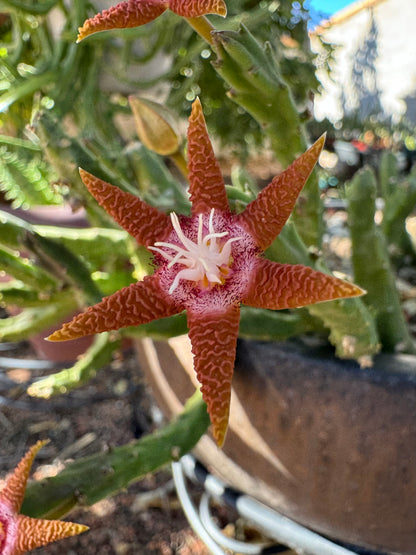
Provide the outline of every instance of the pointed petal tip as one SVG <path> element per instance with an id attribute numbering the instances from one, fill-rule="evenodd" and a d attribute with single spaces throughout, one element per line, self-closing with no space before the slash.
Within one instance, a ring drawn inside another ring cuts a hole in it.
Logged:
<path id="1" fill-rule="evenodd" d="M 36 453 L 43 447 L 49 443 L 50 443 L 50 439 L 46 439 L 44 440 L 40 440 L 30 449 L 34 449 L 37 451 L 35 451 Z"/>
<path id="2" fill-rule="evenodd" d="M 45 338 L 46 341 L 51 342 L 58 342 L 67 341 L 80 338 L 84 335 L 92 335 L 88 333 L 81 333 L 80 329 L 76 330 L 72 329 L 73 320 L 76 320 L 76 316 L 72 321 L 66 323 L 59 329 L 53 332 L 52 334 Z"/>
<path id="3" fill-rule="evenodd" d="M 87 185 L 87 181 L 90 181 L 96 179 L 94 175 L 83 169 L 84 168 L 79 167 L 78 170 L 80 176 L 85 185 Z"/>
<path id="4" fill-rule="evenodd" d="M 49 442 L 48 438 L 47 440 L 40 440 L 29 448 L 21 459 L 11 475 L 7 480 L 5 485 L 0 493 L 0 498 L 2 502 L 7 502 L 9 505 L 11 510 L 18 513 L 22 504 L 25 493 L 26 486 L 28 478 L 34 459 L 41 448 Z"/>
<path id="5" fill-rule="evenodd" d="M 72 524 L 72 528 L 73 534 L 71 535 L 78 535 L 85 532 L 89 530 L 90 528 L 89 526 L 77 523 L 70 523 Z"/>
<path id="6" fill-rule="evenodd" d="M 351 296 L 359 297 L 363 296 L 367 294 L 367 291 L 358 286 L 354 284 L 349 284 L 353 286 L 353 295 Z"/>
<path id="7" fill-rule="evenodd" d="M 38 441 L 28 449 L 24 456 L 22 457 L 21 462 L 26 459 L 30 461 L 30 465 L 28 465 L 27 473 L 28 472 L 29 474 L 30 468 L 31 466 L 33 461 L 40 449 L 50 442 L 49 438 L 44 440 L 40 440 Z"/>
<path id="8" fill-rule="evenodd" d="M 192 115 L 196 115 L 198 112 L 202 112 L 202 105 L 199 96 L 197 96 L 193 102 L 191 107 L 191 111 Z"/>
<path id="9" fill-rule="evenodd" d="M 220 424 L 213 424 L 212 429 L 212 434 L 216 443 L 218 448 L 221 450 L 224 444 L 227 431 L 228 427 L 228 422 Z"/>
<path id="10" fill-rule="evenodd" d="M 348 280 L 344 274 L 335 271 L 333 274 L 333 279 L 335 279 L 337 283 L 337 289 L 339 294 L 339 298 L 361 297 L 368 292 L 356 284 Z"/>
<path id="11" fill-rule="evenodd" d="M 227 13 L 227 7 L 224 0 L 219 0 L 217 4 L 216 11 L 212 13 L 214 13 L 223 17 L 226 17 Z"/>
<path id="12" fill-rule="evenodd" d="M 324 132 L 312 145 L 305 154 L 311 153 L 312 157 L 312 158 L 310 162 L 314 164 L 312 166 L 311 170 L 312 169 L 318 161 L 320 155 L 324 147 L 326 139 L 326 132 Z M 313 158 L 315 161 L 313 162 Z"/>
<path id="13" fill-rule="evenodd" d="M 325 131 L 317 140 L 314 144 L 320 147 L 320 150 L 322 150 L 324 146 L 326 140 L 327 132 Z"/>
<path id="14" fill-rule="evenodd" d="M 360 297 L 366 294 L 366 291 L 361 288 L 353 283 L 341 278 L 332 277 L 334 289 L 332 295 L 327 299 L 318 300 L 315 302 L 324 302 L 328 300 L 345 299 L 357 297 Z"/>
<path id="15" fill-rule="evenodd" d="M 59 540 L 74 536 L 85 532 L 90 528 L 81 524 L 59 520 L 50 520 L 33 518 L 22 515 L 18 515 L 18 536 L 17 543 L 15 548 L 14 555 L 21 555 L 26 552 Z"/>

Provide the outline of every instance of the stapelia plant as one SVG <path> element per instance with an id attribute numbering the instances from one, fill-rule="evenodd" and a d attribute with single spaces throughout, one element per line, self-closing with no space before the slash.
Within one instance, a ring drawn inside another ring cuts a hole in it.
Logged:
<path id="1" fill-rule="evenodd" d="M 0 493 L 0 554 L 5 555 L 18 555 L 60 539 L 79 534 L 87 530 L 87 526 L 56 520 L 46 520 L 29 517 L 18 513 L 23 501 L 29 473 L 34 458 L 39 450 L 46 442 L 40 440 L 26 453 Z"/>
<path id="2" fill-rule="evenodd" d="M 53 341 L 69 340 L 82 336 L 141 324 L 186 310 L 195 369 L 213 426 L 213 434 L 219 446 L 223 444 L 228 421 L 231 386 L 240 314 L 240 303 L 256 307 L 272 309 L 287 309 L 338 298 L 356 296 L 364 293 L 359 287 L 302 265 L 277 264 L 266 259 L 261 255 L 279 233 L 292 211 L 298 195 L 315 165 L 324 143 L 323 136 L 284 172 L 276 177 L 241 214 L 234 214 L 230 211 L 223 179 L 208 136 L 200 102 L 196 100 L 193 105 L 188 132 L 188 162 L 192 216 L 167 215 L 137 198 L 81 170 L 81 177 L 91 193 L 113 218 L 142 244 L 154 253 L 155 273 L 115 293 L 76 317 L 48 338 Z"/>

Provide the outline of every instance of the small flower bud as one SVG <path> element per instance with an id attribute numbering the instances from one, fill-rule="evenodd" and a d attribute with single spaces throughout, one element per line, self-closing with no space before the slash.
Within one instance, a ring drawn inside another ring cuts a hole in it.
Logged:
<path id="1" fill-rule="evenodd" d="M 176 131 L 173 119 L 167 109 L 156 103 L 146 99 L 140 99 L 134 96 L 130 96 L 129 101 L 135 120 L 137 133 L 140 140 L 146 147 L 160 155 L 165 156 L 169 156 L 178 152 L 182 142 L 180 136 Z"/>

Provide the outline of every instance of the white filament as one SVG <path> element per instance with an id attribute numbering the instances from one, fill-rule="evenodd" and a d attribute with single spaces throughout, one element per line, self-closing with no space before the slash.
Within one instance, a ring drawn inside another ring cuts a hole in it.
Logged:
<path id="1" fill-rule="evenodd" d="M 228 236 L 229 231 L 215 232 L 213 224 L 214 210 L 212 208 L 209 218 L 207 235 L 203 235 L 203 214 L 198 215 L 198 224 L 197 243 L 185 236 L 180 226 L 178 217 L 174 212 L 170 214 L 172 225 L 183 246 L 166 242 L 156 242 L 154 247 L 148 248 L 159 253 L 169 261 L 168 268 L 170 268 L 175 264 L 181 264 L 186 267 L 178 272 L 169 290 L 171 294 L 178 286 L 181 279 L 211 284 L 221 284 L 228 273 L 231 260 L 231 243 L 243 238 L 237 237 L 229 239 L 223 243 L 216 240 Z M 162 249 L 163 248 L 176 251 L 175 255 Z"/>

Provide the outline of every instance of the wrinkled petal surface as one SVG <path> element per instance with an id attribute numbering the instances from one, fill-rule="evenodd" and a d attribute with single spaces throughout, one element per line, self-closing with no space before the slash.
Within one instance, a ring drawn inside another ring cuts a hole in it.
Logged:
<path id="1" fill-rule="evenodd" d="M 147 23 L 153 20 L 162 14 L 168 7 L 169 3 L 165 0 L 127 0 L 105 10 L 84 22 L 83 26 L 78 29 L 78 33 L 77 42 L 79 42 L 88 36 L 97 32 L 108 30 L 136 27 Z"/>
<path id="2" fill-rule="evenodd" d="M 84 170 L 80 169 L 80 174 L 83 181 L 90 192 L 104 209 L 113 217 L 115 221 L 137 240 L 140 245 L 150 246 L 168 236 L 172 229 L 170 217 L 166 214 L 151 206 L 134 195 L 124 191 L 92 175 Z"/>
<path id="3" fill-rule="evenodd" d="M 19 511 L 23 501 L 29 473 L 34 459 L 37 453 L 48 441 L 39 441 L 30 448 L 15 469 L 13 474 L 9 477 L 6 484 L 0 493 L 0 499 L 8 503 L 12 511 L 17 512 Z"/>
<path id="4" fill-rule="evenodd" d="M 208 14 L 216 14 L 225 17 L 227 13 L 227 9 L 224 0 L 169 0 L 169 9 L 180 16 L 189 17 L 196 17 Z"/>
<path id="5" fill-rule="evenodd" d="M 206 213 L 210 213 L 211 209 L 223 211 L 229 211 L 229 207 L 223 177 L 209 138 L 200 101 L 196 99 L 192 106 L 192 111 L 189 119 L 188 138 L 188 151 L 189 187 L 190 197 L 192 204 L 192 214 Z"/>
<path id="6" fill-rule="evenodd" d="M 105 298 L 99 303 L 90 307 L 84 312 L 74 317 L 72 321 L 63 325 L 61 329 L 54 332 L 47 340 L 53 341 L 63 341 L 107 331 L 116 330 L 124 327 L 135 326 L 157 319 L 167 317 L 179 312 L 183 309 L 176 303 L 160 288 L 158 275 L 146 276 L 143 281 L 141 281 L 124 288 Z"/>
<path id="7" fill-rule="evenodd" d="M 301 307 L 325 301 L 341 298 L 359 296 L 365 293 L 362 289 L 353 284 L 324 273 L 315 270 L 309 267 L 301 265 L 280 264 L 264 259 L 260 259 L 254 273 L 249 291 L 241 301 L 245 304 L 254 307 L 272 309 L 276 310 Z"/>
<path id="8" fill-rule="evenodd" d="M 65 521 L 55 520 L 45 520 L 32 518 L 19 514 L 17 524 L 18 535 L 14 550 L 11 555 L 20 555 L 36 548 L 64 538 L 77 535 L 89 529 L 87 526 Z"/>
<path id="9" fill-rule="evenodd" d="M 201 391 L 207 406 L 213 428 L 213 435 L 220 448 L 223 444 L 228 423 L 232 377 L 233 373 L 240 316 L 239 305 L 230 305 L 222 311 L 214 311 L 210 313 L 199 312 L 188 310 L 187 314 L 190 339 L 194 356 L 194 366 L 198 380 L 202 384 Z"/>
<path id="10" fill-rule="evenodd" d="M 224 0 L 127 0 L 105 10 L 93 17 L 87 20 L 79 30 L 77 42 L 79 42 L 88 36 L 94 33 L 107 30 L 129 28 L 143 25 L 153 20 L 162 14 L 165 10 L 169 8 L 175 13 L 181 16 L 192 18 L 209 14 L 214 14 L 225 16 L 227 12 L 226 6 Z"/>
<path id="11" fill-rule="evenodd" d="M 322 136 L 302 155 L 293 162 L 289 168 L 274 178 L 272 182 L 260 192 L 256 199 L 250 203 L 242 213 L 237 216 L 237 220 L 244 225 L 253 235 L 259 247 L 264 250 L 269 246 L 279 234 L 294 208 L 297 199 L 300 192 L 305 184 L 317 161 L 324 145 L 325 136 Z"/>
<path id="12" fill-rule="evenodd" d="M 46 520 L 31 518 L 18 513 L 22 504 L 29 474 L 34 458 L 41 447 L 49 441 L 39 441 L 29 449 L 7 481 L 0 493 L 0 552 L 4 555 L 20 555 L 35 548 L 66 537 L 76 535 L 88 530 L 88 526 L 56 520 Z"/>

